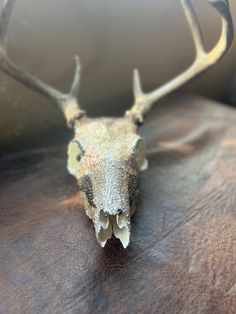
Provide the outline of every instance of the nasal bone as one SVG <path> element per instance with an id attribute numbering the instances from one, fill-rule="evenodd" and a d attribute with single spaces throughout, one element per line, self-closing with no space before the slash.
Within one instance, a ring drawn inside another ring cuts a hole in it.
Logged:
<path id="1" fill-rule="evenodd" d="M 128 202 L 125 193 L 121 193 L 123 192 L 120 188 L 116 187 L 114 189 L 114 186 L 112 192 L 111 189 L 107 189 L 106 193 L 104 195 L 103 200 L 103 204 L 102 208 L 105 215 L 109 215 L 113 216 L 120 215 L 128 210 Z"/>
<path id="2" fill-rule="evenodd" d="M 124 180 L 121 179 L 120 169 L 117 166 L 117 164 L 111 150 L 107 157 L 105 164 L 105 180 L 102 194 L 103 204 L 103 209 L 104 213 L 111 215 L 118 215 L 124 212 L 128 209 L 126 188 Z"/>

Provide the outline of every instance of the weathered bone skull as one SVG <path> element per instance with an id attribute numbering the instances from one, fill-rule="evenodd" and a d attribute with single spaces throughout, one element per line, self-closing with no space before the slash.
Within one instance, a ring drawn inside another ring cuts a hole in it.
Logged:
<path id="1" fill-rule="evenodd" d="M 196 52 L 196 57 L 192 65 L 182 73 L 159 88 L 149 93 L 143 93 L 141 86 L 138 71 L 134 70 L 134 91 L 135 103 L 123 118 L 110 118 L 90 119 L 80 107 L 77 98 L 80 80 L 80 66 L 78 57 L 76 57 L 76 68 L 74 77 L 69 94 L 64 94 L 25 72 L 11 62 L 6 50 L 7 32 L 10 16 L 16 0 L 4 0 L 2 11 L 0 17 L 0 68 L 6 73 L 25 85 L 47 97 L 62 111 L 67 121 L 68 126 L 75 129 L 75 135 L 68 148 L 68 171 L 76 177 L 83 200 L 86 213 L 93 220 L 98 241 L 103 247 L 112 234 L 120 240 L 125 248 L 129 244 L 130 234 L 130 222 L 131 216 L 134 211 L 140 176 L 140 172 L 148 167 L 144 152 L 144 144 L 142 139 L 138 134 L 138 127 L 143 123 L 146 116 L 156 101 L 178 88 L 213 65 L 221 58 L 231 45 L 233 37 L 233 28 L 231 14 L 227 0 L 207 0 L 217 11 L 221 15 L 222 29 L 220 39 L 211 51 L 205 52 L 201 32 L 191 0 L 180 0 L 192 33 Z"/>
<path id="2" fill-rule="evenodd" d="M 137 127 L 127 118 L 120 119 L 89 119 L 75 128 L 75 137 L 70 143 L 68 149 L 68 169 L 70 173 L 76 177 L 83 199 L 86 213 L 93 221 L 98 242 L 104 247 L 107 241 L 113 235 L 121 241 L 125 249 L 128 246 L 130 237 L 130 220 L 135 208 L 136 199 L 138 192 L 139 180 L 141 171 L 147 169 L 147 161 L 145 157 L 144 146 L 144 141 L 137 133 Z"/>

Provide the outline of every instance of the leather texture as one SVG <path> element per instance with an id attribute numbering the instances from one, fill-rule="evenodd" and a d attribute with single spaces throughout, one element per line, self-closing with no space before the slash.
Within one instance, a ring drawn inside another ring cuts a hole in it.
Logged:
<path id="1" fill-rule="evenodd" d="M 96 241 L 92 223 L 84 213 L 77 194 L 76 182 L 66 171 L 66 146 L 35 150 L 9 155 L 1 158 L 0 169 L 1 173 L 0 184 L 0 313 L 6 313 L 187 313 L 236 313 L 236 126 L 236 114 L 235 110 L 202 98 L 173 96 L 160 104 L 152 113 L 141 132 L 148 142 L 149 158 L 149 168 L 142 176 L 138 208 L 132 219 L 132 233 L 130 246 L 124 250 L 118 240 L 112 239 L 103 250 Z"/>

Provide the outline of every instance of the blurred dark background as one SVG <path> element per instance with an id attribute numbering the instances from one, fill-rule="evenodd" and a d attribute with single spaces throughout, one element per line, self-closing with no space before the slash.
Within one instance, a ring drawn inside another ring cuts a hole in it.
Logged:
<path id="1" fill-rule="evenodd" d="M 27 71 L 57 88 L 63 91 L 67 91 L 73 75 L 74 67 L 74 55 L 79 53 L 82 65 L 82 78 L 79 96 L 80 104 L 92 115 L 119 115 L 132 104 L 132 78 L 133 68 L 138 67 L 140 71 L 144 88 L 147 91 L 164 83 L 186 68 L 194 58 L 194 48 L 190 32 L 179 1 L 167 0 L 135 0 L 66 0 L 17 0 L 9 29 L 9 52 L 13 60 Z M 60 112 L 41 96 L 27 89 L 0 72 L 0 146 L 2 151 L 10 147 L 17 148 L 26 146 L 35 146 L 54 142 L 60 142 L 61 138 L 68 135 L 64 119 Z M 182 90 L 199 94 L 217 100 L 234 103 L 234 95 L 232 84 L 236 71 L 236 47 L 235 43 L 222 61 L 202 76 L 186 86 Z M 204 1 L 194 1 L 194 2 L 203 31 L 207 48 L 211 48 L 217 40 L 220 33 L 219 15 Z M 236 19 L 236 2 L 231 0 L 230 4 L 234 22 Z"/>

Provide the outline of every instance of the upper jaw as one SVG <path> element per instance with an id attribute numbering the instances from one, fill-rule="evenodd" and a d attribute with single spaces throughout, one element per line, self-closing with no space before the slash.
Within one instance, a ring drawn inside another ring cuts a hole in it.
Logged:
<path id="1" fill-rule="evenodd" d="M 97 220 L 96 218 L 95 225 L 97 239 L 101 246 L 104 247 L 107 242 L 112 236 L 113 235 L 120 240 L 124 248 L 125 248 L 129 245 L 130 239 L 130 218 L 129 214 L 122 212 L 124 213 L 118 214 L 110 214 L 106 213 L 106 215 L 102 209 Z"/>

